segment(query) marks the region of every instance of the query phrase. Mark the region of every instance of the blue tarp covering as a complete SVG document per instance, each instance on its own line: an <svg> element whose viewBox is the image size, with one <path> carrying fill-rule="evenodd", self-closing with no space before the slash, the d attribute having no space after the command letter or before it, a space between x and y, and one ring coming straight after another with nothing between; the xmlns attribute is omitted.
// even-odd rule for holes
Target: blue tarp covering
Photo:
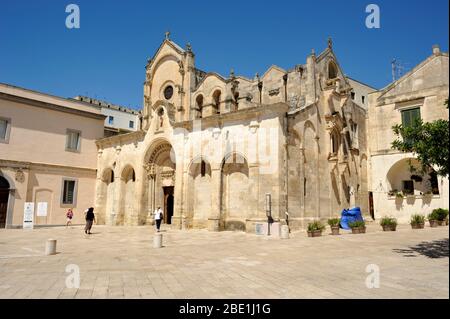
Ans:
<svg viewBox="0 0 450 319"><path fill-rule="evenodd" d="M363 221L360 208L359 207L355 207L348 210L344 209L341 214L340 224L341 228L349 230L350 228L348 224L355 221Z"/></svg>

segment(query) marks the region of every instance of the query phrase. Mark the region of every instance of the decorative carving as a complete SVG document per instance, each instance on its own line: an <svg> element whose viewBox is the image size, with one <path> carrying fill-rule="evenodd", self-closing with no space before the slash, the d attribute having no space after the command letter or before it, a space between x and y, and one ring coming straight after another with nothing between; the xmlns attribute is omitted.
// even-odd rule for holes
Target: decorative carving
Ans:
<svg viewBox="0 0 450 319"><path fill-rule="evenodd" d="M25 176L24 172L20 169L18 169L15 174L15 180L20 183L23 183L25 180Z"/></svg>
<svg viewBox="0 0 450 319"><path fill-rule="evenodd" d="M147 176L152 177L154 177L156 174L156 165L153 163L148 163L144 165L143 166L147 173Z"/></svg>
<svg viewBox="0 0 450 319"><path fill-rule="evenodd" d="M181 61L178 61L180 75L181 73L182 77L185 73L183 62L180 60Z"/></svg>
<svg viewBox="0 0 450 319"><path fill-rule="evenodd" d="M165 144L165 143L156 147L152 153L150 157L148 162L151 163L155 163L156 160L160 154L166 152L164 151L168 151L170 152L172 148L170 144Z"/></svg>
<svg viewBox="0 0 450 319"><path fill-rule="evenodd" d="M280 90L278 87L277 89L273 89L269 91L269 96L271 96L278 95L280 91Z"/></svg>
<svg viewBox="0 0 450 319"><path fill-rule="evenodd" d="M298 107L298 105L299 99L297 95L292 95L289 99L288 101L289 105L289 110L292 111L296 110Z"/></svg>

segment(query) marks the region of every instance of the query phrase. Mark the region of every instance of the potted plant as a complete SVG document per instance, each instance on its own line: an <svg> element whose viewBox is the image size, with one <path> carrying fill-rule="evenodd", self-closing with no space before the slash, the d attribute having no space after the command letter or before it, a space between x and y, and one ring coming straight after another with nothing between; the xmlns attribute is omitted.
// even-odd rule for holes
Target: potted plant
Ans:
<svg viewBox="0 0 450 319"><path fill-rule="evenodd" d="M332 219L328 219L328 223L331 229L332 233L332 235L339 235L339 231L340 227L339 225L340 223L340 219L338 218L330 218Z"/></svg>
<svg viewBox="0 0 450 319"><path fill-rule="evenodd" d="M410 222L412 229L423 229L425 225L425 216L423 215L415 214L411 216L411 220Z"/></svg>
<svg viewBox="0 0 450 319"><path fill-rule="evenodd" d="M353 221L355 222L351 222L348 224L351 229L352 229L352 233L355 234L365 233L366 231L365 222L363 221Z"/></svg>
<svg viewBox="0 0 450 319"><path fill-rule="evenodd" d="M404 197L403 193L401 192L397 192L395 195L397 199L403 199Z"/></svg>
<svg viewBox="0 0 450 319"><path fill-rule="evenodd" d="M432 210L434 211L431 212L435 214L439 226L443 226L447 224L448 220L446 223L447 217L448 219L449 211L446 209L440 208Z"/></svg>
<svg viewBox="0 0 450 319"><path fill-rule="evenodd" d="M307 233L308 233L308 237L317 237L321 236L322 232L325 228L325 224L324 226L320 221L315 221L313 222L308 224L308 228Z"/></svg>
<svg viewBox="0 0 450 319"><path fill-rule="evenodd" d="M388 196L392 197L397 196L395 195L399 192L398 191L397 189L393 189L392 191L391 189L388 193Z"/></svg>
<svg viewBox="0 0 450 319"><path fill-rule="evenodd" d="M396 231L397 224L397 220L395 218L391 217L383 217L380 222L381 227L382 225L383 231Z"/></svg>
<svg viewBox="0 0 450 319"><path fill-rule="evenodd" d="M433 211L433 212L428 215L428 219L430 224L430 227L437 227L438 225L438 215L437 213Z"/></svg>

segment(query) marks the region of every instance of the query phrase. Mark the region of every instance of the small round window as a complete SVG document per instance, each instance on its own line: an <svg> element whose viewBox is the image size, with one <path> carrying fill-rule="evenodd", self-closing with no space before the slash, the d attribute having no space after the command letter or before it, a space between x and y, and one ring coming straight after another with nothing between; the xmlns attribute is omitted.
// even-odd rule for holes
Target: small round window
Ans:
<svg viewBox="0 0 450 319"><path fill-rule="evenodd" d="M164 90L164 95L165 99L170 100L172 98L173 94L173 87L169 85L170 86L167 86Z"/></svg>

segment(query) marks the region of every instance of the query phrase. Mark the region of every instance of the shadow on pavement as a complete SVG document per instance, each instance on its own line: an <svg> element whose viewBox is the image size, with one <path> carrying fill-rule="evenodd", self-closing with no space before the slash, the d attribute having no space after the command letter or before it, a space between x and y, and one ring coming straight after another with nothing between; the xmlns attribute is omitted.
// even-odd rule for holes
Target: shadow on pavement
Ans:
<svg viewBox="0 0 450 319"><path fill-rule="evenodd" d="M404 257L417 257L417 254L425 256L429 258L442 258L449 257L449 240L447 237L446 239L436 240L428 242L422 242L414 246L408 248L410 249L393 249L393 251L399 253L404 254Z"/></svg>

